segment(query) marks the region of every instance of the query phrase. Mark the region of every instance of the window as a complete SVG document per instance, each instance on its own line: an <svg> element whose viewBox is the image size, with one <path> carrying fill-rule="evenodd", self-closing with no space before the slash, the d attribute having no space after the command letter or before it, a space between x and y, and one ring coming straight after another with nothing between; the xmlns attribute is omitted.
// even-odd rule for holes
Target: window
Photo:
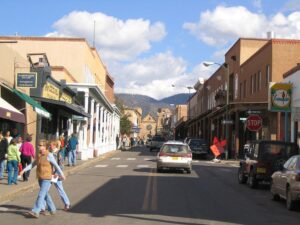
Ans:
<svg viewBox="0 0 300 225"><path fill-rule="evenodd" d="M266 81L265 85L267 88L270 81L270 68L268 64L266 67Z"/></svg>
<svg viewBox="0 0 300 225"><path fill-rule="evenodd" d="M251 76L250 89L252 95L254 92L254 79L252 74Z"/></svg>
<svg viewBox="0 0 300 225"><path fill-rule="evenodd" d="M240 94L239 95L241 100L243 96L242 97L243 92L242 88L243 84L241 81L240 86Z"/></svg>
<svg viewBox="0 0 300 225"><path fill-rule="evenodd" d="M261 71L258 71L258 75L257 84L257 89L260 90L261 90Z"/></svg>
<svg viewBox="0 0 300 225"><path fill-rule="evenodd" d="M247 83L245 79L244 84L244 91L243 89L244 93L244 99L246 97Z"/></svg>
<svg viewBox="0 0 300 225"><path fill-rule="evenodd" d="M255 86L253 88L255 93L257 90L257 75L255 72L254 77L254 79L253 84L254 82L253 86Z"/></svg>

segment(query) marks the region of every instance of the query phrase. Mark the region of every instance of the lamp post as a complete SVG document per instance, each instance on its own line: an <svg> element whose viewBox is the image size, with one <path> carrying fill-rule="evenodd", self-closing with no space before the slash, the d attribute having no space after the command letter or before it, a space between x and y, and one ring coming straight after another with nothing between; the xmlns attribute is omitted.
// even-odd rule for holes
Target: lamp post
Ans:
<svg viewBox="0 0 300 225"><path fill-rule="evenodd" d="M225 70L226 74L227 89L226 92L226 105L225 120L225 124L224 122L225 128L225 136L227 144L226 145L225 154L225 158L228 159L228 148L229 142L228 144L229 129L228 125L229 117L229 112L228 114L229 108L229 65L225 63L223 64L218 63L214 62L203 62L203 65L207 67L214 65L218 65L222 67Z"/></svg>

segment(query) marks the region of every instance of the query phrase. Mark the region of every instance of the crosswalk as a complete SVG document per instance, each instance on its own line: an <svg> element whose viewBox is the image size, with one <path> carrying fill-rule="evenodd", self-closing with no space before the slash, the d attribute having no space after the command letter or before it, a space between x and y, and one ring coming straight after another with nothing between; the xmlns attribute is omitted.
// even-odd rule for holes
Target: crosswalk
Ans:
<svg viewBox="0 0 300 225"><path fill-rule="evenodd" d="M106 168L111 167L120 168L124 168L133 167L131 166L138 168L150 168L150 165L129 165L125 164L113 165L103 164L99 164L94 166L96 168Z"/></svg>

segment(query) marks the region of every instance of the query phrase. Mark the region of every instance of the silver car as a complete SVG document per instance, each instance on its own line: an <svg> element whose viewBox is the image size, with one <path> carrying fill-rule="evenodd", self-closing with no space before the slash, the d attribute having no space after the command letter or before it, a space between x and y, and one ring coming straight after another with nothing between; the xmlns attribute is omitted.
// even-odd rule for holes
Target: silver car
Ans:
<svg viewBox="0 0 300 225"><path fill-rule="evenodd" d="M161 172L164 169L174 168L175 169L183 169L187 171L187 173L191 173L192 165L192 153L189 147L186 143L175 141L168 141L161 147L160 151L157 156L157 172Z"/></svg>
<svg viewBox="0 0 300 225"><path fill-rule="evenodd" d="M291 157L282 167L280 171L275 172L272 176L271 191L274 200L278 200L281 198L286 199L286 205L289 210L291 210L295 209L297 203L300 199L300 155L296 155L296 156Z"/></svg>

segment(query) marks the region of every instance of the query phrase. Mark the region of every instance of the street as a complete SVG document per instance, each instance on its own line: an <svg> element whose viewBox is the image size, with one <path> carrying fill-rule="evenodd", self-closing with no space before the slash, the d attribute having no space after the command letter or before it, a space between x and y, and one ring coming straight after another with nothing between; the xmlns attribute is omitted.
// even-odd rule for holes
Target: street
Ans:
<svg viewBox="0 0 300 225"><path fill-rule="evenodd" d="M56 215L50 216L40 215L40 219L30 219L23 216L24 212L30 210L36 198L37 189L0 206L0 224L6 225L29 224L70 224L74 225L79 224L131 225L138 224L244 224L266 225L271 224L299 224L300 218L300 211L291 212L286 209L284 201L276 202L272 201L268 188L262 186L257 190L253 190L244 185L239 185L237 181L237 167L223 164L214 164L208 161L194 160L192 174L173 171L156 174L155 152L151 153L144 147L137 147L124 152L120 152L112 157L98 162L91 166L68 176L64 184L66 190L70 198L72 206L70 212L63 212L63 205L56 192L55 188L51 186L51 193L58 210Z"/></svg>

